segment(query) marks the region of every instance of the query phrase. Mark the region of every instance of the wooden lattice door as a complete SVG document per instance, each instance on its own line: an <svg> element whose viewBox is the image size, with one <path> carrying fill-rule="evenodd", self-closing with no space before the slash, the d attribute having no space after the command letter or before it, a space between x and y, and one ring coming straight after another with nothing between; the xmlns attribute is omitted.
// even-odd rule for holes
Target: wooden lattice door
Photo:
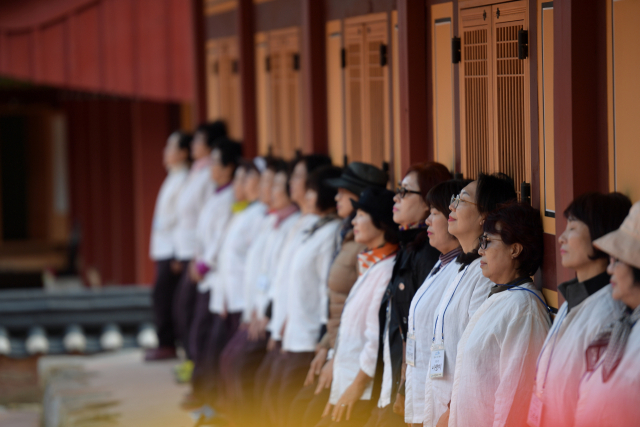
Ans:
<svg viewBox="0 0 640 427"><path fill-rule="evenodd" d="M346 71L345 80L346 102L346 153L350 161L364 161L380 167L384 161L388 162L390 158L389 117L388 68L387 63L388 21L377 17L369 21L360 19L345 26L345 51Z"/></svg>
<svg viewBox="0 0 640 427"><path fill-rule="evenodd" d="M273 154L290 159L301 146L301 127L300 123L302 116L300 112L300 80L299 33L298 28L274 31L269 34L269 62L271 86L272 136L272 144Z"/></svg>
<svg viewBox="0 0 640 427"><path fill-rule="evenodd" d="M242 135L241 92L239 73L238 52L237 37L212 40L207 43L207 77L208 103L208 120L224 119L227 123L229 132L231 137L241 139Z"/></svg>
<svg viewBox="0 0 640 427"><path fill-rule="evenodd" d="M462 49L461 86L461 117L462 165L465 176L475 178L479 172L504 172L513 178L518 193L522 182L531 182L531 150L529 116L529 80L528 59L518 59L518 32L527 29L527 6L525 1L513 2L462 10L460 16L461 45Z"/></svg>

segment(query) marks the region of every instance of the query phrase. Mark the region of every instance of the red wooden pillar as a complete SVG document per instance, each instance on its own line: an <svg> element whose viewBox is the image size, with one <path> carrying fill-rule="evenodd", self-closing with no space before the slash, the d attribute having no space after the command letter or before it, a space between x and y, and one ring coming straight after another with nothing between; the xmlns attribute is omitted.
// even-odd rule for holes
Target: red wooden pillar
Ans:
<svg viewBox="0 0 640 427"><path fill-rule="evenodd" d="M204 5L202 0L192 0L192 8L194 39L193 47L194 51L193 57L194 59L194 105L195 107L193 116L195 124L205 121L207 117L207 100L205 46L205 26Z"/></svg>
<svg viewBox="0 0 640 427"><path fill-rule="evenodd" d="M327 89L325 35L325 21L324 17L325 5L323 0L302 0L302 45L301 66L303 89L303 147L303 151L307 153L328 154Z"/></svg>
<svg viewBox="0 0 640 427"><path fill-rule="evenodd" d="M606 47L606 4L597 0L567 0L554 3L554 119L556 208L556 229L558 237L566 228L566 220L562 213L575 197L589 191L608 192L607 100ZM573 272L562 267L560 254L557 250L556 261L556 275L558 284L574 277Z"/></svg>
<svg viewBox="0 0 640 427"><path fill-rule="evenodd" d="M239 0L237 10L238 48L239 46L239 65L241 89L242 113L242 117L244 152L245 157L254 157L257 153L257 124L256 101L255 52L254 27L254 5L252 0Z"/></svg>
<svg viewBox="0 0 640 427"><path fill-rule="evenodd" d="M425 161L433 159L433 142L430 130L427 103L427 19L426 2L413 0L398 0L397 5L398 9L399 57L400 140L403 172L413 163Z"/></svg>

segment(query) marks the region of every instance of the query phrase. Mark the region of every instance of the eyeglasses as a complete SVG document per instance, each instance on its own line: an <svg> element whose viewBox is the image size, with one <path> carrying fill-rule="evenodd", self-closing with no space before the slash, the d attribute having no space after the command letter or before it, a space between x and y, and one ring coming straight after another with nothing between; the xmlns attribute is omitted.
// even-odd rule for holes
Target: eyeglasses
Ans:
<svg viewBox="0 0 640 427"><path fill-rule="evenodd" d="M452 205L454 209L457 209L461 201L467 203L477 206L477 204L473 202L461 199L460 196L461 195L452 195L450 203L450 205Z"/></svg>
<svg viewBox="0 0 640 427"><path fill-rule="evenodd" d="M501 241L503 240L492 238L494 239L489 239L487 235L486 234L482 234L484 235L480 236L479 240L480 246L479 244L480 249L485 250L486 250L489 243L493 241Z"/></svg>
<svg viewBox="0 0 640 427"><path fill-rule="evenodd" d="M422 193L418 191L408 190L407 188L399 186L399 187L396 188L395 193L395 194L400 196L401 199L405 197L408 194L420 194Z"/></svg>

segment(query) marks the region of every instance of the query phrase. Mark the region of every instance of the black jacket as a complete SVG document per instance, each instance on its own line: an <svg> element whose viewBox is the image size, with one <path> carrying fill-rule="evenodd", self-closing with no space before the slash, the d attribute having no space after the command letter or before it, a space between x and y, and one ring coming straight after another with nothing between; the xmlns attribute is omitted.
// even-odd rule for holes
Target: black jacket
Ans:
<svg viewBox="0 0 640 427"><path fill-rule="evenodd" d="M396 255L396 259L391 279L382 300L379 313L380 330L379 343L379 348L372 399L378 399L381 389L384 364L383 360L385 325L389 314L389 343L392 366L393 378L391 394L393 403L400 384L403 358L403 344L406 339L409 312L412 299L438 260L440 252L430 246L425 229L412 229L400 231L400 247Z"/></svg>

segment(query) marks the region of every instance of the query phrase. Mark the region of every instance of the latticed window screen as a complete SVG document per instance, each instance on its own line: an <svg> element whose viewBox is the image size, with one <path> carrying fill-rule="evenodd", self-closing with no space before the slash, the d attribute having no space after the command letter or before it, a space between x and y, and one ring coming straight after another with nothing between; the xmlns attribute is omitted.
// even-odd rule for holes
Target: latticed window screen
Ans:
<svg viewBox="0 0 640 427"><path fill-rule="evenodd" d="M207 77L208 103L208 120L224 119L227 123L230 135L234 138L242 139L241 90L239 76L237 37L210 40L207 45Z"/></svg>
<svg viewBox="0 0 640 427"><path fill-rule="evenodd" d="M346 151L350 161L363 161L379 166L390 159L389 121L388 70L386 59L381 57L388 43L388 21L377 18L376 20L347 24L345 28L346 92L346 126L347 130Z"/></svg>
<svg viewBox="0 0 640 427"><path fill-rule="evenodd" d="M299 33L298 28L274 31L269 34L269 70L271 85L271 112L272 116L271 137L271 145L274 155L292 158L301 145L300 81L299 64Z"/></svg>
<svg viewBox="0 0 640 427"><path fill-rule="evenodd" d="M481 172L504 172L513 178L518 193L522 182L531 182L530 147L530 136L528 118L528 59L518 59L518 31L526 28L526 1L517 1L503 4L461 10L460 17L461 41L462 45L461 88L462 104L461 119L462 165L465 176L475 178Z"/></svg>

